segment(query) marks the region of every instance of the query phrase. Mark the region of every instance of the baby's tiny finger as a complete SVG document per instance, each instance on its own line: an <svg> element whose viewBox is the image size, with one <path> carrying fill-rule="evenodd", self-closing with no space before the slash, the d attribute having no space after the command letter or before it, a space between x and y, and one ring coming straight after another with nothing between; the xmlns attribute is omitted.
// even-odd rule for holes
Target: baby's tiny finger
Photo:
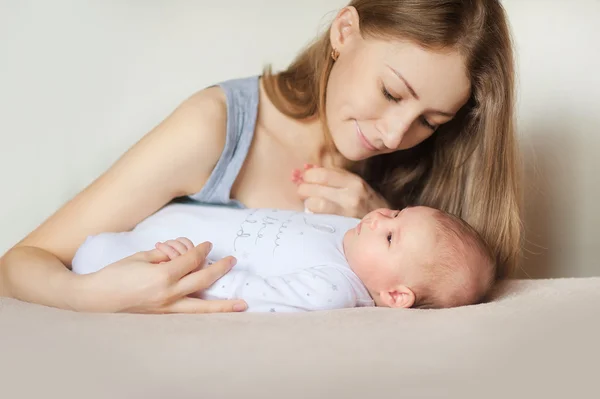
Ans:
<svg viewBox="0 0 600 399"><path fill-rule="evenodd" d="M156 244L156 248L168 256L171 261L181 255L174 248L169 245L165 243L160 242Z"/></svg>
<svg viewBox="0 0 600 399"><path fill-rule="evenodd" d="M181 242L184 244L188 251L193 249L194 247L194 243L193 245L192 241L185 237L181 237L177 238L177 241Z"/></svg>
<svg viewBox="0 0 600 399"><path fill-rule="evenodd" d="M169 240L165 242L165 243L170 246L176 251L178 252L178 255L182 255L186 253L188 250L185 244L178 240Z"/></svg>

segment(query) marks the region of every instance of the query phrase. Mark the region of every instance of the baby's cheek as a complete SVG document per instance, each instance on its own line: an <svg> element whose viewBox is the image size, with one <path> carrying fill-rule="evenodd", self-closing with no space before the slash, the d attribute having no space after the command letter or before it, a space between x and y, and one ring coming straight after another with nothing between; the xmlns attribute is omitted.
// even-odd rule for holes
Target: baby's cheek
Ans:
<svg viewBox="0 0 600 399"><path fill-rule="evenodd" d="M353 261L352 267L358 272L365 276L371 277L378 274L378 264L376 255L373 251L363 247L364 248L357 248Z"/></svg>
<svg viewBox="0 0 600 399"><path fill-rule="evenodd" d="M391 255L387 253L379 253L376 251L370 251L366 255L363 261L368 268L371 281L373 285L384 287L388 286L396 280L399 273L398 265L395 264Z"/></svg>

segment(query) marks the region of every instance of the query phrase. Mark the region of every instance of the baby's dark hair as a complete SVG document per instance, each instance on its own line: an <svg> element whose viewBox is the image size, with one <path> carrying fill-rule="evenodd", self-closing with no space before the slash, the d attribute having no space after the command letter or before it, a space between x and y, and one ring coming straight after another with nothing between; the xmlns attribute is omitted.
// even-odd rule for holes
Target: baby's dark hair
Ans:
<svg viewBox="0 0 600 399"><path fill-rule="evenodd" d="M494 257L489 247L479 233L463 219L449 213L436 209L434 214L437 222L436 237L436 243L437 249L430 264L424 265L425 280L414 289L416 298L413 308L446 308L481 303L494 285L496 266Z"/></svg>

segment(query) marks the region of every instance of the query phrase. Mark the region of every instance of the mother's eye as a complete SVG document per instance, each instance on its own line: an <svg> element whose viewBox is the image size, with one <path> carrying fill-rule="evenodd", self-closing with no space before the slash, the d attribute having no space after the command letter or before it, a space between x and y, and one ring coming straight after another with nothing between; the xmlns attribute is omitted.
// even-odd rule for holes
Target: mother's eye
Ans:
<svg viewBox="0 0 600 399"><path fill-rule="evenodd" d="M396 102L396 103L401 101L401 98L395 97L382 85L381 90L385 98L389 101Z"/></svg>

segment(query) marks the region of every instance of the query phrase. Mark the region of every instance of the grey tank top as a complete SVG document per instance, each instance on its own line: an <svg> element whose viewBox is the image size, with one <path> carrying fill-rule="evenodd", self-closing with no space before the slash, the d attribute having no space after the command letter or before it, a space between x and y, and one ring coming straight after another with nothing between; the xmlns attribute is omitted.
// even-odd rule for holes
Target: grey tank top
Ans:
<svg viewBox="0 0 600 399"><path fill-rule="evenodd" d="M246 208L242 203L230 197L232 185L235 181L246 158L254 136L259 102L259 75L244 78L229 80L217 84L224 92L226 96L227 114L226 140L221 156L207 182L199 192L189 196L193 201L205 204L227 206L237 208Z"/></svg>

